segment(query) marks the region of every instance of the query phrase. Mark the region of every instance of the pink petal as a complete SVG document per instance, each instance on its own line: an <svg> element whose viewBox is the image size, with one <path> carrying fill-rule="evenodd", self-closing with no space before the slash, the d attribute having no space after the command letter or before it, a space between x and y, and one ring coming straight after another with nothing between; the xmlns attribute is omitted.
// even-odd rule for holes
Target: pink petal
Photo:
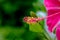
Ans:
<svg viewBox="0 0 60 40"><path fill-rule="evenodd" d="M44 0L44 4L46 7L46 9L49 9L51 7L60 7L60 0Z"/></svg>
<svg viewBox="0 0 60 40"><path fill-rule="evenodd" d="M56 34L57 40L60 40L60 23L56 29Z"/></svg>
<svg viewBox="0 0 60 40"><path fill-rule="evenodd" d="M52 9L54 10L48 10L48 16L51 15L55 14L57 15L52 16L48 18L47 19L47 23L49 31L52 32L55 26L60 19L60 13L59 12L60 10L55 9L57 10ZM58 14L56 14L56 13L57 13Z"/></svg>

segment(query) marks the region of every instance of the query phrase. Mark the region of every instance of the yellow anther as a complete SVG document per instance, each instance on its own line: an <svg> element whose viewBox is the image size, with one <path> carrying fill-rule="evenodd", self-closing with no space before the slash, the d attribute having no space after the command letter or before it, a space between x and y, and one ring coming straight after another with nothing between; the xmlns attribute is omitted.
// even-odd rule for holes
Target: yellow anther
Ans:
<svg viewBox="0 0 60 40"><path fill-rule="evenodd" d="M33 18L33 17L32 16L32 18Z"/></svg>

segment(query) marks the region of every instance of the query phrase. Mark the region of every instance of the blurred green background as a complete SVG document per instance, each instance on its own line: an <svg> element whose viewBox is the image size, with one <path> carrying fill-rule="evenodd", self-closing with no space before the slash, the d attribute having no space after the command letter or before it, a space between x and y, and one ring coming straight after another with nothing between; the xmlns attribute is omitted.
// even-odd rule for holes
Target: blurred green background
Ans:
<svg viewBox="0 0 60 40"><path fill-rule="evenodd" d="M30 27L29 24L26 23L23 21L23 19L25 16L32 16L30 15L30 11L32 11L35 12L35 15L37 11L42 11L42 12L46 12L45 8L43 3L43 0L0 0L0 40L47 40L46 37L41 33L40 32L34 32L29 30L30 28L29 28ZM36 26L36 28L40 28L40 27L37 27L37 25L35 25ZM43 23L42 24L43 24ZM32 26L31 26L32 27ZM42 27L42 26L41 27ZM36 30L35 30L36 31ZM39 31L40 31L40 30ZM42 30L41 31L42 31Z"/></svg>

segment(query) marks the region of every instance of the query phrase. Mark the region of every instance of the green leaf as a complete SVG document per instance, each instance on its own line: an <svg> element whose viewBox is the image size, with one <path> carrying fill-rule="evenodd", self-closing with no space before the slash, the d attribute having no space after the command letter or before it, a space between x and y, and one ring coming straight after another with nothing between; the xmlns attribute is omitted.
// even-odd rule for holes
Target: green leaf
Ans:
<svg viewBox="0 0 60 40"><path fill-rule="evenodd" d="M43 29L44 27L44 22L46 21L42 20L38 22L42 27Z"/></svg>
<svg viewBox="0 0 60 40"><path fill-rule="evenodd" d="M43 32L43 30L42 26L38 23L34 23L29 25L29 30L35 32Z"/></svg>
<svg viewBox="0 0 60 40"><path fill-rule="evenodd" d="M9 3L6 3L2 5L5 12L11 13L12 12L16 11L18 9L18 5L15 5L14 3L14 5L8 2Z"/></svg>

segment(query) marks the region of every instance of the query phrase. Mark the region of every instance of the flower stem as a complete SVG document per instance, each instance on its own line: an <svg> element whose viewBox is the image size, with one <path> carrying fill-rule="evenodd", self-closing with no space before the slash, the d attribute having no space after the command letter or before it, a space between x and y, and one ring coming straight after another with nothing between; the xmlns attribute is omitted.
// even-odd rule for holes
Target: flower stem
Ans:
<svg viewBox="0 0 60 40"><path fill-rule="evenodd" d="M43 33L47 39L48 40L52 40L52 39L46 31L43 32L45 33Z"/></svg>

